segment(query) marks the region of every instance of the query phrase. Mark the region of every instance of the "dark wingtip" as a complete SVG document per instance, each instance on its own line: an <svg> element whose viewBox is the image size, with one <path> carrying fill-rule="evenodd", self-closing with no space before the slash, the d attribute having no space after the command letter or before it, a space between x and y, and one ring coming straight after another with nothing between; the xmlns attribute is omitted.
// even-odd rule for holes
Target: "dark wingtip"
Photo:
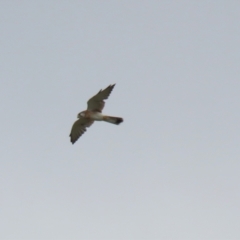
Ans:
<svg viewBox="0 0 240 240"><path fill-rule="evenodd" d="M70 133L69 138L70 136L70 141L73 145L75 142L72 138L72 135Z"/></svg>

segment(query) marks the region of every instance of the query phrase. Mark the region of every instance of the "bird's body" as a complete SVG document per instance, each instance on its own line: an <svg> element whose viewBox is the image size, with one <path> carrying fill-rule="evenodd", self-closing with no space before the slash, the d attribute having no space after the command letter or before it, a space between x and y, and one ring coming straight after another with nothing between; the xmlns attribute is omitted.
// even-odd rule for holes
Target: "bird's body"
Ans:
<svg viewBox="0 0 240 240"><path fill-rule="evenodd" d="M114 124L119 124L123 122L123 118L104 115L102 113L102 108L103 110L105 104L104 100L108 98L111 92L115 85L110 85L106 88L107 89L101 90L87 102L88 106L87 110L80 112L77 117L80 118L73 124L72 129L70 135L71 141L73 145L78 139L86 130L86 128L91 126L92 125L94 121L103 121L108 122Z"/></svg>
<svg viewBox="0 0 240 240"><path fill-rule="evenodd" d="M104 116L102 113L98 112L94 111L96 112L86 110L86 111L81 112L82 116L83 114L82 118L83 117L90 120L98 121L102 121Z"/></svg>

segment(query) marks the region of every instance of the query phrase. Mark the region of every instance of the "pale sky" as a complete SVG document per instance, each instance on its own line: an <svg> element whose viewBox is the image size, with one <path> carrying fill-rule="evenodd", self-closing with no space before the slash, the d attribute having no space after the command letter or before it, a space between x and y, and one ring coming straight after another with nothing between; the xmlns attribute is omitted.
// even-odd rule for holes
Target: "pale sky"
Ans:
<svg viewBox="0 0 240 240"><path fill-rule="evenodd" d="M0 134L0 240L200 240L240 240L240 93L240 1L229 0L207 1L132 0L112 1L64 1L60 0L36 1L11 1L3 0L0 4L0 113L1 119ZM86 101L100 90L115 82L115 87L105 105L103 113L124 118L124 122L118 126L103 122L96 122L73 146L70 142L69 133L78 113L86 109Z"/></svg>

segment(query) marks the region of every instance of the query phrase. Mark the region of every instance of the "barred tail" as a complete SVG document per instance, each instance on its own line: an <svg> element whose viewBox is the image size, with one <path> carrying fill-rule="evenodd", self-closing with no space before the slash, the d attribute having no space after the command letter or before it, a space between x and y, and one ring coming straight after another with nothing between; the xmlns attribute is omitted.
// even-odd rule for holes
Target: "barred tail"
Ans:
<svg viewBox="0 0 240 240"><path fill-rule="evenodd" d="M118 125L119 124L122 122L123 122L123 118L117 117L108 116L104 116L103 119L104 121L114 124Z"/></svg>

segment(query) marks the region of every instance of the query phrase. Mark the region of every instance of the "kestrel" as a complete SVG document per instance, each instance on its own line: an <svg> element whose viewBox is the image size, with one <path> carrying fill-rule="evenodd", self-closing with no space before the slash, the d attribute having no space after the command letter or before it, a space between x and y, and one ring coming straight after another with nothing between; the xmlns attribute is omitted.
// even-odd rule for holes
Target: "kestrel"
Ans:
<svg viewBox="0 0 240 240"><path fill-rule="evenodd" d="M87 105L87 110L80 112L77 116L78 120L73 124L70 135L70 141L71 141L73 145L78 139L86 130L86 128L91 126L92 125L94 121L103 121L117 125L123 122L123 118L104 115L102 113L102 108L103 110L105 104L104 100L108 99L109 96L113 89L115 85L114 83L113 85L109 85L106 89L102 90L101 90L94 96L88 100Z"/></svg>

